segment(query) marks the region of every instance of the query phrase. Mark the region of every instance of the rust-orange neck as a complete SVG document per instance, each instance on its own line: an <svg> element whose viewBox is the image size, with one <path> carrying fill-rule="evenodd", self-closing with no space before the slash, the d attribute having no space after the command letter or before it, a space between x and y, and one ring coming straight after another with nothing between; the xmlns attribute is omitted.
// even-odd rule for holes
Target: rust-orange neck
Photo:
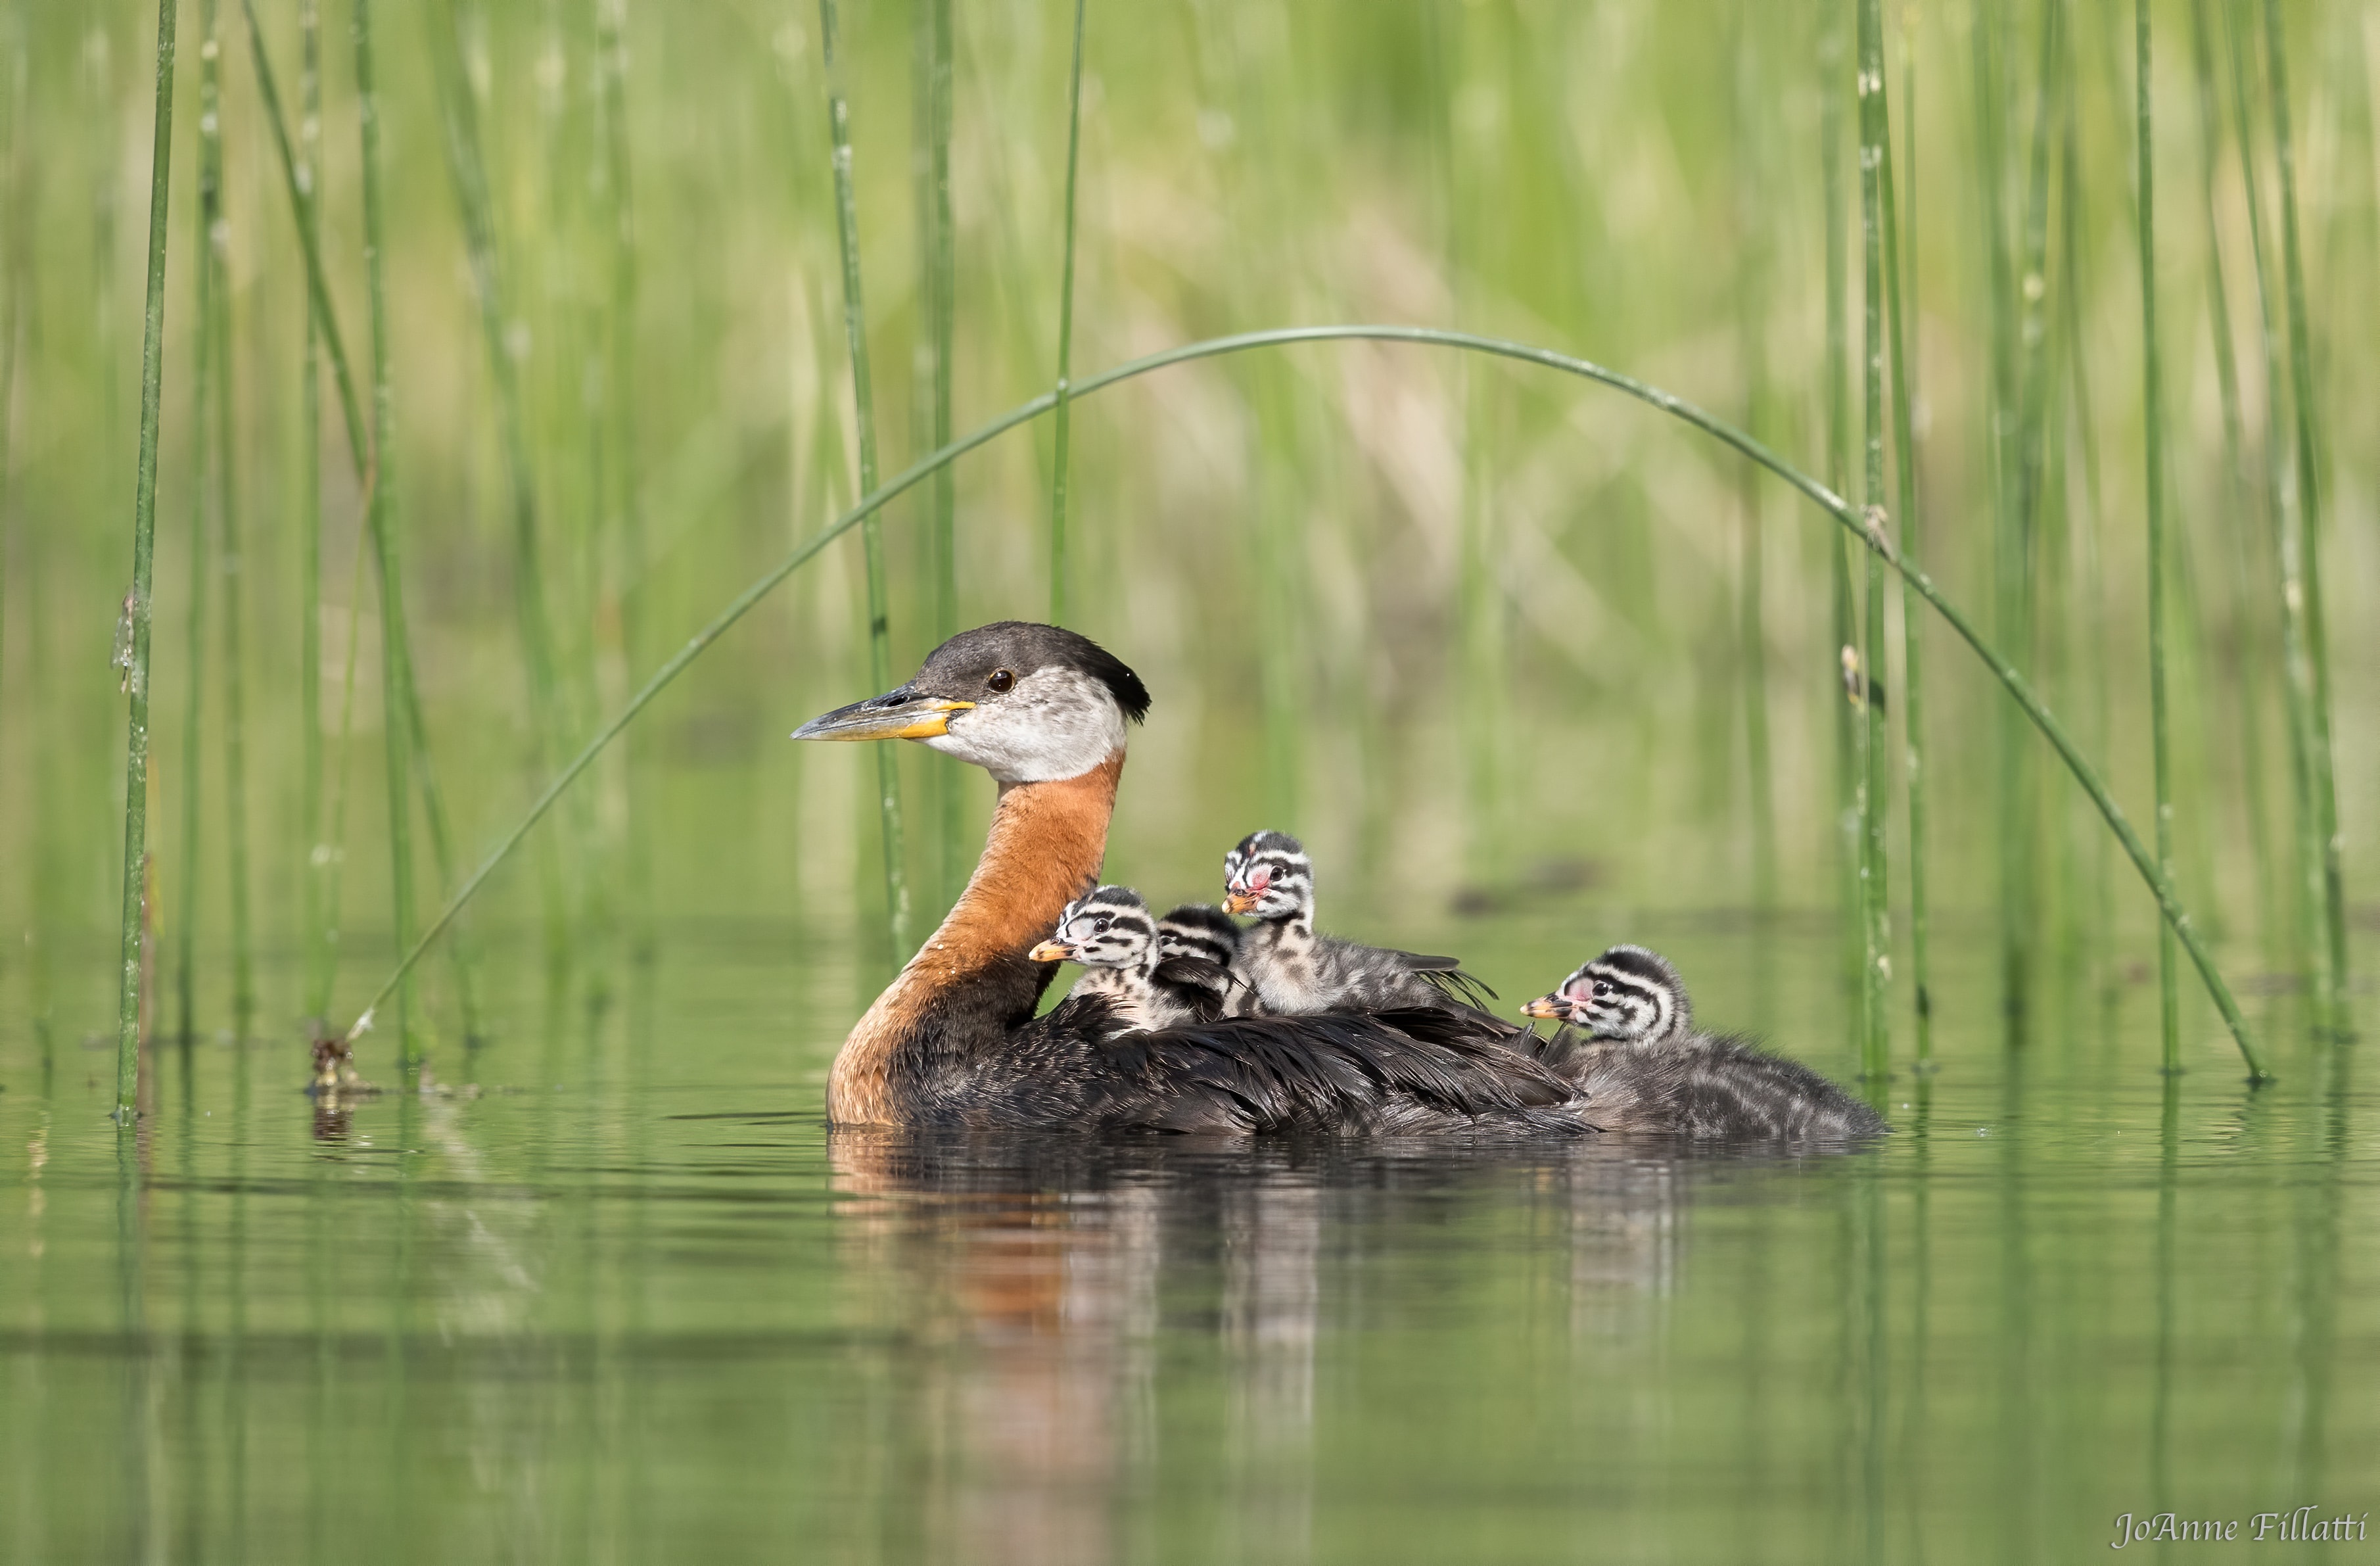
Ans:
<svg viewBox="0 0 2380 1566"><path fill-rule="evenodd" d="M837 1124L896 1124L908 1118L890 1089L894 1050L923 1023L938 998L970 976L1020 958L1053 931L1064 904L1098 884L1124 754L1119 749L1099 766L1071 780L1003 785L983 853L965 891L941 924L856 1025L835 1059L829 1079L829 1118Z"/></svg>

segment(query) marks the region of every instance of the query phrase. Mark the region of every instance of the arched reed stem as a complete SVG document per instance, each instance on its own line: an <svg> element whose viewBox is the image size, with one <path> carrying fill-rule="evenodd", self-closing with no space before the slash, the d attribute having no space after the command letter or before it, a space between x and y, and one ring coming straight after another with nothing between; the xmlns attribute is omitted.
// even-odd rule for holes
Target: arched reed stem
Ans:
<svg viewBox="0 0 2380 1566"><path fill-rule="evenodd" d="M1777 475L1825 512L1904 579L1979 656L2052 747L2105 818L2190 954L2250 1069L2252 1083L2269 1081L2242 1016L2180 902L2104 783L2012 663L1996 649L1921 569L1902 557L1877 523L1755 439L1685 400L1619 371L1548 349L1476 334L1412 326L1349 324L1281 328L1204 340L1126 362L1079 382L1071 390L1078 398L1171 366L1264 347L1355 339L1450 347L1560 370L1620 391L1703 431ZM552 783L496 846L378 990L350 1034L370 1026L374 1009L566 788L657 695L775 587L835 540L946 465L1054 407L1055 393L1045 393L1002 415L894 475L748 586L664 662Z"/></svg>

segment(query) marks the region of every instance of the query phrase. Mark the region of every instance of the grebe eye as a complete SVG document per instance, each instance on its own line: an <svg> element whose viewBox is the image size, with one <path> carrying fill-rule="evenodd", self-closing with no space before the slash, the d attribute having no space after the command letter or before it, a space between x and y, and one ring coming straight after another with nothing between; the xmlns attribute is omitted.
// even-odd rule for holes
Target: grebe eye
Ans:
<svg viewBox="0 0 2380 1566"><path fill-rule="evenodd" d="M1015 676L1012 671L1002 669L994 672L989 678L987 683L990 689L995 693L1005 693L1011 690L1015 683Z"/></svg>
<svg viewBox="0 0 2380 1566"><path fill-rule="evenodd" d="M1104 933L1108 931L1111 923L1111 917L1101 917L1096 920L1095 930L1099 933Z"/></svg>

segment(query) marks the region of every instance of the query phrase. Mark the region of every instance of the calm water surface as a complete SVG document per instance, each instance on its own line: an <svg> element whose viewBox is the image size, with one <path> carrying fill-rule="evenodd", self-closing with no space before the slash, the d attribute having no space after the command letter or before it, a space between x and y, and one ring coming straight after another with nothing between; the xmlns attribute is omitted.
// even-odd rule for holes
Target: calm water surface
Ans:
<svg viewBox="0 0 2380 1566"><path fill-rule="evenodd" d="M2380 1507L2380 1149L2359 1053L2275 1038L2283 1081L2252 1097L2208 1027L2174 1096L2155 1077L2153 997L2136 987L2004 1052L1996 1021L1945 1024L1937 1077L1896 1076L1883 1145L1828 1156L1709 1151L1614 1138L1568 1147L1120 1143L830 1135L819 1111L824 1064L866 986L846 957L751 933L689 929L604 1010L546 1006L526 978L487 1049L440 1054L451 1095L381 1097L319 1122L291 1043L162 1050L146 1134L122 1150L105 1121L106 1052L0 1035L0 1557L11 1560L1921 1560L2104 1559L2117 1513L2172 1508L2219 1519L2309 1505L2362 1515ZM1764 1023L1779 1045L1840 1075L1849 1070L1826 938L1710 926L1665 932L1716 1023ZM1463 927L1509 999L1577 960L1564 929Z"/></svg>

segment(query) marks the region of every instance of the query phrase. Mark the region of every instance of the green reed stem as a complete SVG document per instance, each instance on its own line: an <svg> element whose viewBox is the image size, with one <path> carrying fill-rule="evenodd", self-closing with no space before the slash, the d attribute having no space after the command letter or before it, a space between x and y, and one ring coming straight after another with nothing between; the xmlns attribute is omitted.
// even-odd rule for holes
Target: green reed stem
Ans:
<svg viewBox="0 0 2380 1566"><path fill-rule="evenodd" d="M435 857L444 880L447 860L443 809L433 773L426 767L427 735L420 728L399 582L392 575L397 557L389 490L382 481L380 455L393 439L393 411L387 381L385 297L381 285L376 99L370 91L369 14L360 0L354 24L365 162L366 244L374 355L374 427L368 434L330 297L319 243L319 216L310 182L296 158L251 0L242 0L251 39L251 56L300 237L312 314L329 356L382 589L382 668L384 721L412 727L410 745L425 760L421 782ZM479 1036L470 955L459 941L453 953L466 1038ZM409 802L400 794L391 795L392 857L400 840L409 844ZM392 901L408 910L400 922L399 945L411 906L409 852L401 876L393 877ZM405 736L384 725L384 738L399 747L389 766L392 783L406 777ZM409 1032L401 1031L400 1061L414 1062ZM336 842L344 845L344 795ZM327 1009L330 978L326 974L320 993ZM360 610L360 594L351 598L352 613ZM336 876L331 891L335 907Z"/></svg>
<svg viewBox="0 0 2380 1566"><path fill-rule="evenodd" d="M2297 906L2301 942L2310 942L2323 919L2322 850L2319 813L2314 801L2313 680L2308 645L2307 601L2297 531L2291 528L2284 474L2290 444L2286 432L2279 337L2273 300L2250 114L2251 92L2246 72L2252 42L2242 36L2236 8L2228 11L2235 120L2258 301L2265 389L2265 500L2279 598L2284 690L2294 797ZM2300 965L2305 970L2304 946L2300 944Z"/></svg>
<svg viewBox="0 0 2380 1566"><path fill-rule="evenodd" d="M625 0L600 0L597 9L598 88L603 120L611 241L609 371L606 385L615 411L611 438L619 535L619 582L636 584L646 565L640 466L638 459L636 322L638 310L635 218L625 98L627 64ZM639 961L650 957L656 945L650 822L640 756L632 745L623 769L626 804L626 864L633 949ZM643 606L632 585L617 595L623 662L632 668L642 649Z"/></svg>
<svg viewBox="0 0 2380 1566"><path fill-rule="evenodd" d="M1904 165L1909 171L1907 267L1902 266L1902 221L1897 209L1893 158L1888 139L1883 143L1880 174L1897 492L1899 547L1905 557L1914 557L1919 533L1918 469L1912 417L1917 354L1904 329L1905 320L1915 313L1914 129L1914 15L1908 18L1903 79ZM1931 1063L1930 919L1927 880L1927 804L1924 735L1923 616L1914 590L1902 582L1903 638L1902 711L1909 858L1911 962L1916 1031L1915 1058L1921 1072Z"/></svg>
<svg viewBox="0 0 2380 1566"><path fill-rule="evenodd" d="M326 954L308 1010L321 1028L328 1028L333 990L341 954L340 921L343 917L343 881L348 804L352 796L353 729L367 560L372 552L360 528L356 541L348 597L347 633L344 662L336 772L331 800L331 826L321 852L324 864L324 897L327 921L322 937Z"/></svg>
<svg viewBox="0 0 2380 1566"><path fill-rule="evenodd" d="M299 687L301 801L301 838L307 852L302 885L303 937L307 995L322 999L308 1012L325 1025L335 918L329 895L334 866L323 836L325 771L321 717L322 597L322 336L310 297L306 310L300 405L302 492L298 506L300 618ZM298 17L301 50L298 187L310 193L319 176L320 30L316 0L300 0Z"/></svg>
<svg viewBox="0 0 2380 1566"><path fill-rule="evenodd" d="M2018 305L2015 505L2002 513L1997 554L1999 638L2012 656L2033 663L2036 632L2035 563L2046 495L2046 434L2052 392L2045 302L2048 289L2047 248L2052 124L2059 68L2064 0L2050 0L2043 8L2034 121L2031 134ZM2034 874L2039 833L2030 756L2022 726L2010 719L2004 725L2001 776L2004 968L2010 1015L2020 1020L2029 1008L2040 906Z"/></svg>
<svg viewBox="0 0 2380 1566"><path fill-rule="evenodd" d="M1552 350L1475 334L1419 327L1362 324L1294 327L1255 332L1184 345L1119 365L1079 382L1073 395L1082 397L1170 366L1269 346L1359 339L1439 346L1498 357L1569 373L1617 390L1710 435L1775 474L1815 504L1903 577L1983 661L2051 746L2107 821L2188 951L2250 1066L2252 1082L2268 1081L2244 1021L2178 898L2105 785L2012 662L1999 654L1921 569L1900 555L1879 528L1869 528L1857 509L1751 436L1695 406L1631 376ZM946 465L1055 407L1054 390L1024 403L897 473L751 583L663 663L551 784L478 868L382 986L351 1032L359 1032L417 960L570 784L656 696L775 587L832 542Z"/></svg>
<svg viewBox="0 0 2380 1566"><path fill-rule="evenodd" d="M1888 903L1888 734L1880 692L1886 633L1883 560L1871 550L1866 560L1864 617L1865 767L1862 795L1863 846L1861 867L1863 933L1863 1074L1873 1085L1888 1076L1889 933ZM1859 0L1856 92L1858 102L1864 277L1864 462L1863 492L1868 527L1880 532L1884 522L1886 443L1883 225L1881 179L1889 152L1880 0Z"/></svg>
<svg viewBox="0 0 2380 1566"><path fill-rule="evenodd" d="M2201 143L2200 196L2205 222L2209 307L2225 444L2225 511L2232 524L2222 528L2232 551L2234 624L2242 650L2230 682L2238 707L2233 736L2227 747L2237 758L2243 782L2249 842L2255 878L2261 929L2268 952L2279 920L2272 901L2268 827L2264 785L2263 711L2256 677L2265 645L2242 613L2255 573L2251 569L2246 537L2258 490L2250 480L2240 391L2222 249L2217 185L2222 144L2221 117L2205 0L2192 0L2192 50Z"/></svg>
<svg viewBox="0 0 2380 1566"><path fill-rule="evenodd" d="M2155 304L2152 41L2147 0L2135 0L2135 42L2138 243L2142 290L2150 680L2156 850L2160 871L2169 880L2173 877L2171 765L2165 644L2167 550L2164 516L2163 386ZM2160 928L2159 973L2164 1069L2169 1074L2181 1070L2176 947L2170 930Z"/></svg>
<svg viewBox="0 0 2380 1566"><path fill-rule="evenodd" d="M370 515L379 468L371 431L368 429L330 296L319 241L319 220L314 186L319 158L301 164L293 148L252 0L241 0L251 43L251 59L298 234L306 272L310 312L329 358L356 475L364 492L366 515ZM308 111L311 126L319 116L319 84L313 90L317 95ZM303 18L312 17L310 0Z"/></svg>
<svg viewBox="0 0 2380 1566"><path fill-rule="evenodd" d="M447 165L463 226L485 352L494 390L514 544L514 597L529 689L529 719L536 766L540 772L556 764L563 742L556 726L561 705L554 665L552 635L544 599L544 573L534 479L526 443L517 366L505 340L504 297L476 107L452 0L443 0L432 23L436 38L436 79ZM540 879L549 962L563 962L570 940L560 867L553 854L541 857Z"/></svg>
<svg viewBox="0 0 2380 1566"><path fill-rule="evenodd" d="M1063 222L1062 275L1055 395L1054 466L1050 547L1050 622L1063 625L1067 613L1066 510L1070 458L1071 396L1070 370L1075 267L1075 240L1082 67L1084 49L1086 0L1075 0L1070 79L1068 146Z"/></svg>
<svg viewBox="0 0 2380 1566"><path fill-rule="evenodd" d="M953 122L954 40L952 0L926 0L929 48L927 75L929 168L928 228L932 243L928 271L933 367L929 430L930 448L939 449L952 441L956 273L951 182L951 154ZM937 646L958 630L954 472L948 467L936 470L931 486L934 634ZM966 873L961 795L945 770L939 770L941 900L946 907L959 896Z"/></svg>
<svg viewBox="0 0 2380 1566"><path fill-rule="evenodd" d="M451 836L428 740L429 732L417 683L410 676L409 663L405 687L412 754L412 768L419 784L423 812L438 886L443 889L454 883L454 862ZM468 1044L483 1039L478 1002L475 954L458 934L453 952L463 1037Z"/></svg>
<svg viewBox="0 0 2380 1566"><path fill-rule="evenodd" d="M2322 904L2327 945L2325 1024L2343 1030L2348 966L2345 909L2331 734L2331 682L2321 562L2322 523L2318 418L2297 212L2296 177L2288 84L2285 31L2277 0L2265 0L2270 103L2280 186L2280 210L2300 503L2299 508L2306 639L2313 677L2310 767L2320 860Z"/></svg>
<svg viewBox="0 0 2380 1566"><path fill-rule="evenodd" d="M1992 516L1994 625L2004 645L2010 645L2013 612L2007 582L2015 492L2012 458L2018 335L2013 319L2018 285L2011 270L2009 235L2000 7L1977 0L1969 18L1980 204L1986 261L1990 370L1985 425ZM2013 1038L2022 1015L2026 967L2025 932L2015 915L2024 873L2020 844L2016 718L2001 710L1995 759L1998 826L2002 1007Z"/></svg>
<svg viewBox="0 0 2380 1566"><path fill-rule="evenodd" d="M9 499L14 473L13 407L19 358L22 310L27 283L22 225L17 225L9 242L0 243L0 695L7 690L5 675ZM28 91L26 48L20 33L5 65L9 76L5 166L0 173L11 211L26 211L24 105ZM0 738L5 738L5 722L0 722Z"/></svg>
<svg viewBox="0 0 2380 1566"><path fill-rule="evenodd" d="M207 606L210 583L208 512L215 495L213 426L216 421L214 357L229 346L219 339L216 298L222 257L212 238L221 218L222 159L216 14L213 0L201 0L198 193L194 253L197 328L192 386L192 461L187 661L189 692L184 713L180 799L181 866L174 926L176 1038L186 1047L195 1039L195 944L203 863L202 811Z"/></svg>
<svg viewBox="0 0 2380 1566"><path fill-rule="evenodd" d="M367 504L380 570L382 604L383 743L390 847L393 935L401 949L412 943L414 917L411 845L410 738L411 734L410 663L403 609L401 561L394 507L394 473L392 465L378 472ZM384 220L380 161L379 110L370 19L372 0L354 0L352 23L361 138L361 177L372 363L373 450L384 456L393 454L395 419L383 259ZM413 999L409 983L400 986L396 998L396 1032L401 1069L410 1074L420 1060L409 1023Z"/></svg>
<svg viewBox="0 0 2380 1566"><path fill-rule="evenodd" d="M1820 120L1825 244L1827 468L1829 487L1839 493L1849 491L1851 433L1846 227L1841 154L1843 131L1839 72L1843 52L1838 13L1830 8L1819 43L1821 72ZM1856 705L1835 704L1839 830L1851 834L1838 844L1841 880L1843 979L1861 1005L1860 1034L1864 1056L1868 1030L1867 961L1864 892L1866 808ZM1834 644L1837 658L1856 658L1858 635L1852 589L1840 539L1828 540ZM1856 680L1866 675L1847 670L1846 677Z"/></svg>
<svg viewBox="0 0 2380 1566"><path fill-rule="evenodd" d="M1775 793L1768 722L1762 496L1757 467L1746 463L1741 469L1739 493L1739 589L1736 634L1742 667L1746 779L1750 801L1755 906L1764 917L1775 909L1777 886ZM1767 422L1770 394L1765 336L1768 304L1767 277L1774 260L1763 210L1765 160L1752 112L1758 55L1749 37L1749 17L1739 17L1735 55L1737 91L1730 97L1730 127L1736 166L1737 268L1735 285L1744 389L1744 428L1757 437Z"/></svg>
<svg viewBox="0 0 2380 1566"><path fill-rule="evenodd" d="M140 407L134 506L132 582L124 605L126 645L119 649L128 700L123 877L119 941L119 996L115 1120L123 1130L136 1120L142 992L141 954L145 902L152 604L157 452L161 401L176 0L159 0Z"/></svg>
<svg viewBox="0 0 2380 1566"><path fill-rule="evenodd" d="M235 1038L248 1038L256 1010L246 786L243 560L233 449L235 433L229 327L227 323L219 330L215 370L218 378L216 434L220 450L214 469L221 496L219 553L223 579L222 634L224 733L224 775ZM217 310L227 310L226 288L218 285ZM228 282L228 257L218 264L218 277Z"/></svg>
<svg viewBox="0 0 2380 1566"><path fill-rule="evenodd" d="M866 332L847 103L840 71L834 0L820 0L822 49L828 82L833 175L844 300L844 322L853 376L861 494L872 493L877 486L877 451ZM896 754L887 747L878 749L877 763L889 934L896 965L911 953L905 845ZM871 510L862 529L868 589L871 678L880 688L891 681L889 593L880 521Z"/></svg>
<svg viewBox="0 0 2380 1566"><path fill-rule="evenodd" d="M212 322L215 456L212 474L217 492L218 546L222 580L223 745L235 1038L246 1039L252 1026L255 1001L246 782L245 574L237 464L237 408L235 392L228 223L220 200L209 236L216 284L212 297ZM206 0L207 28L206 67L212 77L219 52L214 25L214 0Z"/></svg>
<svg viewBox="0 0 2380 1566"><path fill-rule="evenodd" d="M2101 539L2106 510L2090 374L2082 323L2083 277L2089 274L2088 231L2081 217L2085 202L2073 73L2059 77L2059 174L2056 182L2060 237L2052 297L2058 303L2047 350L2052 390L2045 406L2046 457L2041 536L2055 536L2049 548L2036 542L2036 558L2065 563L2046 584L2055 592L2043 665L2071 695L2071 704L2082 713L2085 739L2102 751L2112 747L2112 709ZM2090 853L2058 855L2068 896L2059 899L2057 912L2069 932L2058 940L2060 949L2095 965L2102 1002L2116 994L2110 933L2114 929L2112 865L2105 834L2089 833ZM2083 471L2079 487L2067 481L2070 444ZM2060 836L2069 824L2061 811Z"/></svg>

